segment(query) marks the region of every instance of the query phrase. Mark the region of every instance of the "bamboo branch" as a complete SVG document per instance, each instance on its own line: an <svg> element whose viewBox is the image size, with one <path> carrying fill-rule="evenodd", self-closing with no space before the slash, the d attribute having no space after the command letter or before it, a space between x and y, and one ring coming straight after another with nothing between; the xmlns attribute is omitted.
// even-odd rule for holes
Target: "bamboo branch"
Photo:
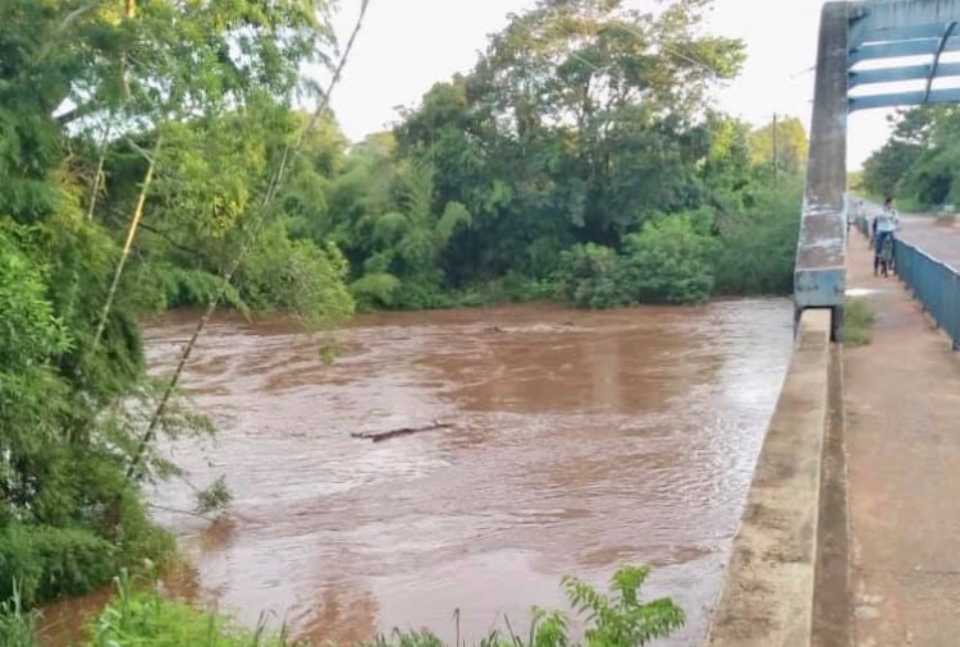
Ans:
<svg viewBox="0 0 960 647"><path fill-rule="evenodd" d="M127 50L122 50L119 62L119 75L124 94L125 99L129 100L131 96L131 92L127 72ZM135 19L136 15L136 4L135 0L126 0L125 7L125 19L128 21Z"/></svg>
<svg viewBox="0 0 960 647"><path fill-rule="evenodd" d="M139 443L127 472L127 477L132 477L139 468L147 448L152 443L157 429L180 379L196 343L226 292L235 274L241 266L244 257L266 219L275 197L285 178L287 162L292 152L300 148L308 135L327 111L332 93L339 82L353 46L362 26L370 0L362 0L361 7L359 15L332 77L310 120L302 130L295 143L286 145L277 170L273 176L265 194L250 234L223 277L222 285L199 320L189 341L184 347L176 368Z"/></svg>
<svg viewBox="0 0 960 647"><path fill-rule="evenodd" d="M90 197L90 202L87 216L89 221L93 218L98 193L100 189L100 181L102 176L105 163L107 141L111 132L113 123L111 119L105 130L99 147L100 153L99 157L93 185Z"/></svg>
<svg viewBox="0 0 960 647"><path fill-rule="evenodd" d="M102 310L92 345L91 352L97 348L105 328L106 324L126 261L135 238L142 215L146 196L153 177L156 164L156 155L162 143L162 135L157 141L149 158L149 163L130 225L120 259L118 262L108 294Z"/></svg>
<svg viewBox="0 0 960 647"><path fill-rule="evenodd" d="M145 222L141 221L139 227L158 236L174 248L196 257L201 260L206 260L206 254L197 250L184 245L176 241L167 231L160 229Z"/></svg>

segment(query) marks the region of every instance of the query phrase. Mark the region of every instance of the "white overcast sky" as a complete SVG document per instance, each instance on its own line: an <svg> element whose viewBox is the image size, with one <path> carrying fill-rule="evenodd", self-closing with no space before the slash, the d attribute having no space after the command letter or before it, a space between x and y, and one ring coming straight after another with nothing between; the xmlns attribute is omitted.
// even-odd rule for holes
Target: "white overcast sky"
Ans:
<svg viewBox="0 0 960 647"><path fill-rule="evenodd" d="M395 106L415 104L434 82L471 68L489 33L498 31L507 23L507 14L533 6L536 0L370 0L367 17L332 103L346 135L355 141L388 125L396 119ZM719 94L720 105L728 112L757 124L767 123L774 114L800 116L809 127L813 86L819 15L824 0L716 0L709 22L710 32L744 39L749 57L742 75ZM889 131L885 109L853 113L849 122L848 168L858 168L869 153L883 144ZM344 43L359 9L360 0L340 0L342 7L335 24ZM638 5L650 0L631 0Z"/></svg>

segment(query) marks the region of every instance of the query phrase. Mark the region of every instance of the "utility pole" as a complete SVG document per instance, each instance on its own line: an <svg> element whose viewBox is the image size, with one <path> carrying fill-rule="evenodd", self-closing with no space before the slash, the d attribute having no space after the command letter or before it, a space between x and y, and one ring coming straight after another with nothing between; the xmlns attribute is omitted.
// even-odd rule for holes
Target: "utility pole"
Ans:
<svg viewBox="0 0 960 647"><path fill-rule="evenodd" d="M779 160L778 151L778 117L776 112L774 111L772 123L772 139L773 163L774 183L776 187L778 184L778 158Z"/></svg>

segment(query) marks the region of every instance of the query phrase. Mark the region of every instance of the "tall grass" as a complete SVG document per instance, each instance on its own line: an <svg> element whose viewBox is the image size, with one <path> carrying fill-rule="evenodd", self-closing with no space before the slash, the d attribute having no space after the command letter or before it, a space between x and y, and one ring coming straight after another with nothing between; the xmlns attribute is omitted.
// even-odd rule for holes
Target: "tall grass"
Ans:
<svg viewBox="0 0 960 647"><path fill-rule="evenodd" d="M0 647L36 647L35 628L38 612L24 609L18 584L14 583L12 596L0 605Z"/></svg>

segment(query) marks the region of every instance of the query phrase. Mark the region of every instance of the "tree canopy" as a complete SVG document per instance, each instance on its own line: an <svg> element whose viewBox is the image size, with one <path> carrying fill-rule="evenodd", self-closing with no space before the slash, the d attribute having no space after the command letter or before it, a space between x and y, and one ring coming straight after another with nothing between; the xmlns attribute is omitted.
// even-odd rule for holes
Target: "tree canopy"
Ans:
<svg viewBox="0 0 960 647"><path fill-rule="evenodd" d="M906 201L907 206L925 209L957 203L960 198L960 186L958 166L960 159L960 148L955 135L960 127L960 109L952 105L937 105L900 110L891 118L892 132L888 142L868 158L864 166L861 182L864 189L875 196L896 196Z"/></svg>

